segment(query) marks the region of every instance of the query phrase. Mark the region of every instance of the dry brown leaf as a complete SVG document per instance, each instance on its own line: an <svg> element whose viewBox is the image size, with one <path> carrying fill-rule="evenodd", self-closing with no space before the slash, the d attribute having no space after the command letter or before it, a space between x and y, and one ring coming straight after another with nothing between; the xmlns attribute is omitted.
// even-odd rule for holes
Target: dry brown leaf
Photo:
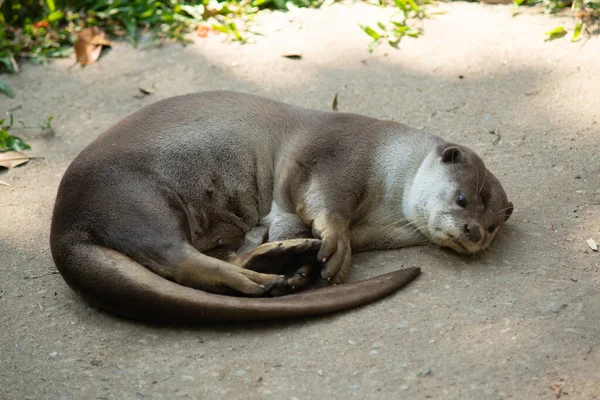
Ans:
<svg viewBox="0 0 600 400"><path fill-rule="evenodd" d="M103 46L111 46L110 42L107 38L106 33L97 27L83 29L79 34L78 41L74 44L74 48L77 60L82 65L88 65L96 61L100 56Z"/></svg>
<svg viewBox="0 0 600 400"><path fill-rule="evenodd" d="M551 387L551 388L554 392L555 398L558 399L561 397L562 393L562 388L558 385L556 384Z"/></svg>
<svg viewBox="0 0 600 400"><path fill-rule="evenodd" d="M150 86L152 87L142 86L138 86L138 90L145 95L150 95L155 93L155 85Z"/></svg>
<svg viewBox="0 0 600 400"><path fill-rule="evenodd" d="M0 168L10 169L20 165L28 162L31 158L26 154L22 152L9 151L9 152L0 153Z"/></svg>
<svg viewBox="0 0 600 400"><path fill-rule="evenodd" d="M209 36L212 36L217 35L221 32L207 25L199 25L196 31L197 36L200 37L205 38Z"/></svg>
<svg viewBox="0 0 600 400"><path fill-rule="evenodd" d="M44 20L43 20L35 23L34 26L36 28L48 28L50 25L48 21Z"/></svg>

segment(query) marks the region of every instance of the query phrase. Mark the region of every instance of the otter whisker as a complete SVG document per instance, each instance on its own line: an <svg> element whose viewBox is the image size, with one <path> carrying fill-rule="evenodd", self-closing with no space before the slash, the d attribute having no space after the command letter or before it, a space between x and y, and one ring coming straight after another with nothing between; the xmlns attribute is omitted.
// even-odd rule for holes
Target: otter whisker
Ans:
<svg viewBox="0 0 600 400"><path fill-rule="evenodd" d="M498 211L495 213L496 215L506 211L512 208L513 207L508 206L510 207L507 207Z"/></svg>
<svg viewBox="0 0 600 400"><path fill-rule="evenodd" d="M485 168L483 182L482 180L481 186L478 190L477 193L477 195L478 197L483 189L487 175L487 168Z"/></svg>

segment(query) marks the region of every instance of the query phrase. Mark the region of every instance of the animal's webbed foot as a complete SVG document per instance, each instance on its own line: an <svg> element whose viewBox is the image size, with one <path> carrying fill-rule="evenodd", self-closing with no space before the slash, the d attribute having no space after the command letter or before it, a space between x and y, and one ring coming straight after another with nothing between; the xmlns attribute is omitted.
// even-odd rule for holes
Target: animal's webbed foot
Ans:
<svg viewBox="0 0 600 400"><path fill-rule="evenodd" d="M305 288L318 277L321 265L318 261L317 255L322 245L321 239L293 239L289 240L267 243L259 246L247 254L234 260L233 263L244 269L265 273L273 273L282 274L286 276L284 285L277 285L268 292L269 295L278 296L301 290Z"/></svg>

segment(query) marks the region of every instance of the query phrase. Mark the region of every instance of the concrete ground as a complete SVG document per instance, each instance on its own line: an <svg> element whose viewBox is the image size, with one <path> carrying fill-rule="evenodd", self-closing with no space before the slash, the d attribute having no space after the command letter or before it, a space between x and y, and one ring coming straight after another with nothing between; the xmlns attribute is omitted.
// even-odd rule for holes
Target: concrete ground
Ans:
<svg viewBox="0 0 600 400"><path fill-rule="evenodd" d="M32 125L54 114L54 137L42 137L34 131L18 132L30 142L37 159L0 177L11 187L0 185L0 399L132 399L136 398L319 399L371 398L376 399L600 399L600 255L585 244L590 237L600 243L600 41L596 36L582 46L564 39L545 43L543 34L564 20L528 13L512 17L510 7L455 3L441 6L450 12L425 22L425 37L403 40L400 51L383 47L370 56L366 49L369 41L356 24L384 20L388 11L361 4L262 16L256 45L223 44L220 37L201 39L186 47L170 45L142 50L119 43L95 65L70 68L72 60L56 61L45 67L25 65L19 75L5 76L18 97L0 97L0 112L13 108L16 117ZM120 319L94 309L74 294L56 272L48 247L49 222L59 179L74 156L99 133L142 106L169 96L210 89L233 89L264 95L303 106L328 110L339 91L339 110L404 121L475 149L502 181L516 209L493 249L478 258L467 258L431 246L356 255L351 278L356 280L409 266L421 266L424 274L406 289L373 305L328 317L279 322L192 327L147 325ZM138 86L154 87L155 94L141 97ZM302 53L302 61L282 58L285 53Z"/></svg>

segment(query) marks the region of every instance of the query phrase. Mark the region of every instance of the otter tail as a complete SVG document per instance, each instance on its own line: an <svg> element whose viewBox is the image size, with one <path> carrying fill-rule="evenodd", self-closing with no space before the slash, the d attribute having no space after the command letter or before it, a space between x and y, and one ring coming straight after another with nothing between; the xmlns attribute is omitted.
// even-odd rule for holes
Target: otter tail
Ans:
<svg viewBox="0 0 600 400"><path fill-rule="evenodd" d="M121 316L146 321L188 323L263 320L325 314L365 305L397 291L419 275L420 268L409 268L358 282L323 288L275 298L253 298L228 296L209 293L179 285L161 277L119 252L96 245L79 243L69 248L69 255L62 254L56 265L68 284L90 302L100 308Z"/></svg>

